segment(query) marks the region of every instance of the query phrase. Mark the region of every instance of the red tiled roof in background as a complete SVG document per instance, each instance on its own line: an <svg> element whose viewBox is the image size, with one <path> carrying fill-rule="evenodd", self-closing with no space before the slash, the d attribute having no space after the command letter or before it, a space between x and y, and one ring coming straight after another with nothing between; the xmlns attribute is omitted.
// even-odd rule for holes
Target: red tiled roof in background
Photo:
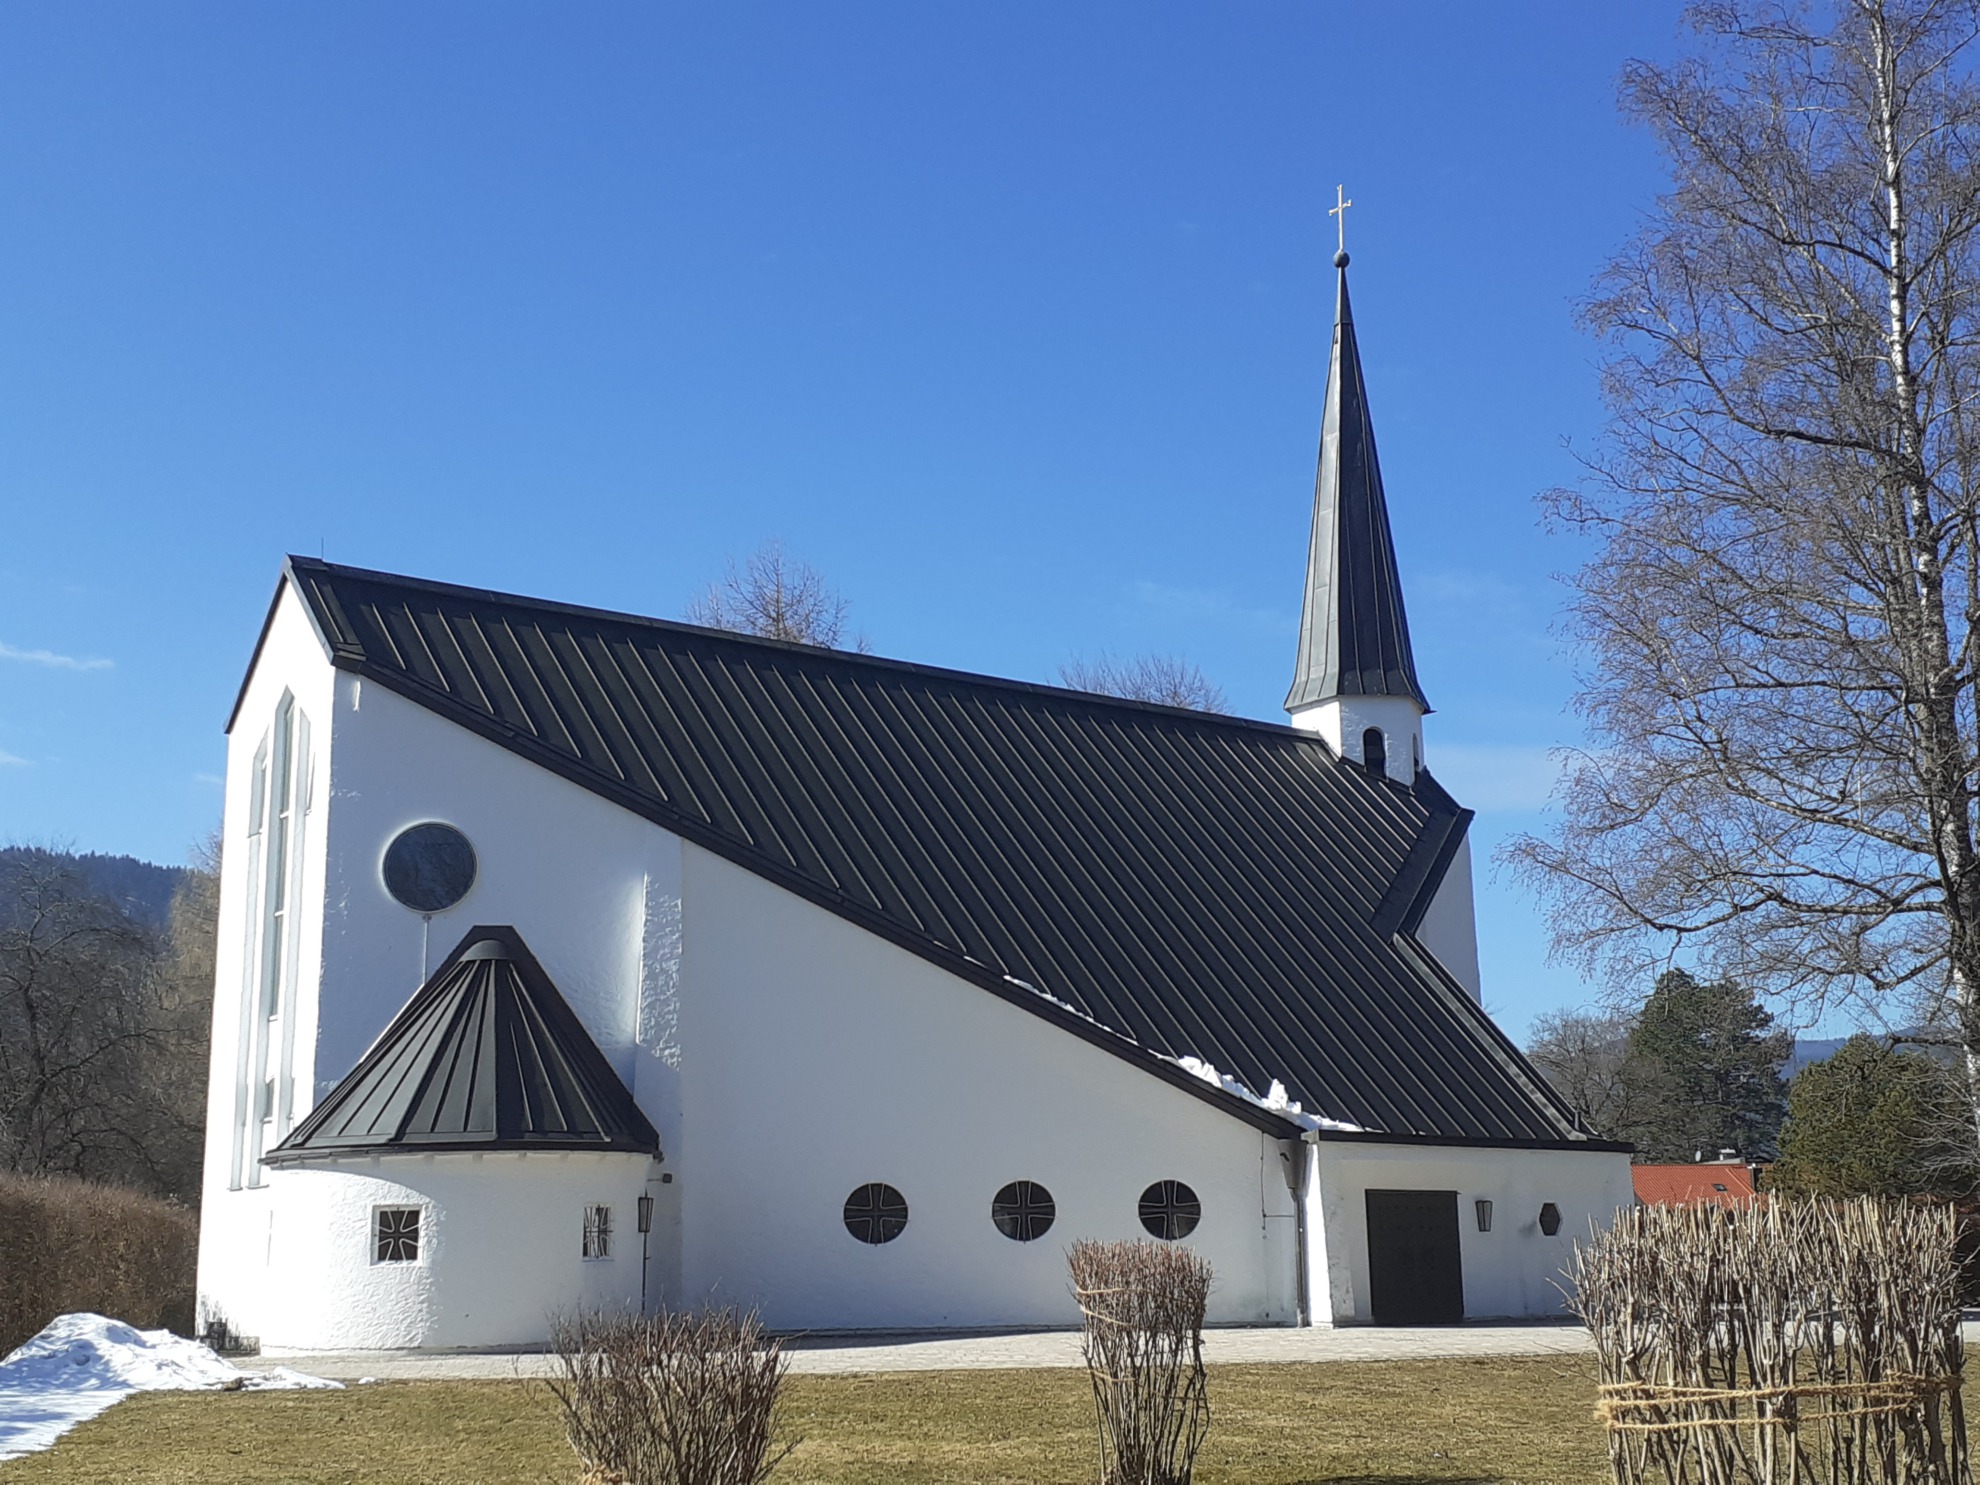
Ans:
<svg viewBox="0 0 1980 1485"><path fill-rule="evenodd" d="M1635 1193L1639 1203L1650 1204L1689 1205L1751 1202L1757 1196L1753 1167L1744 1163L1722 1162L1696 1162L1671 1164L1636 1164L1631 1167Z"/></svg>

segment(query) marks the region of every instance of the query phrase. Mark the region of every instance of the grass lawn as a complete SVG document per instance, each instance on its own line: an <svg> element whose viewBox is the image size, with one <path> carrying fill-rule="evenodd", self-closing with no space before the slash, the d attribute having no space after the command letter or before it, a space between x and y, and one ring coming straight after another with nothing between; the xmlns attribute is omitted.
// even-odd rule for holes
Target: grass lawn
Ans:
<svg viewBox="0 0 1980 1485"><path fill-rule="evenodd" d="M539 1385L507 1382L378 1384L336 1392L139 1395L76 1430L48 1452L0 1466L0 1485L60 1482L64 1485L232 1485L236 1482L296 1482L300 1485L572 1485L578 1476L550 1399ZM1607 1479L1599 1429L1592 1419L1593 1367L1578 1357L1218 1367L1211 1370L1212 1427L1196 1476L1205 1485L1412 1485L1416 1482L1599 1482ZM803 1440L773 1478L780 1485L877 1485L881 1482L1092 1482L1098 1474L1090 1395L1083 1370L1037 1370L791 1378L786 1387L785 1427Z"/></svg>

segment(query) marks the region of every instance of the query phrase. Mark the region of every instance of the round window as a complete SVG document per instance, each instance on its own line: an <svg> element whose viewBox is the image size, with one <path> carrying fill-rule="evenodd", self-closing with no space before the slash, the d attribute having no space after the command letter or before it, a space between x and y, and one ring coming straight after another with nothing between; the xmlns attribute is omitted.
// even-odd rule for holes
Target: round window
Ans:
<svg viewBox="0 0 1980 1485"><path fill-rule="evenodd" d="M1159 1240L1174 1241L1187 1237L1197 1226L1201 1217L1201 1206L1195 1191L1181 1181L1161 1180L1148 1187L1140 1197L1139 1216L1144 1229Z"/></svg>
<svg viewBox="0 0 1980 1485"><path fill-rule="evenodd" d="M459 903L474 885L477 874L477 857L469 840L456 828L434 821L411 826L394 837L385 853L382 865L383 882L393 898L408 908L423 913L441 912Z"/></svg>
<svg viewBox="0 0 1980 1485"><path fill-rule="evenodd" d="M877 1245L892 1241L904 1230L908 1220L908 1206L904 1197L896 1188L884 1183L869 1183L858 1188L846 1199L842 1218L849 1233L860 1242Z"/></svg>
<svg viewBox="0 0 1980 1485"><path fill-rule="evenodd" d="M1055 1219L1055 1203L1048 1189L1036 1182L1020 1180L1003 1186L993 1199L991 1210L993 1223L1004 1236L1019 1242L1028 1242L1043 1236L1051 1227Z"/></svg>

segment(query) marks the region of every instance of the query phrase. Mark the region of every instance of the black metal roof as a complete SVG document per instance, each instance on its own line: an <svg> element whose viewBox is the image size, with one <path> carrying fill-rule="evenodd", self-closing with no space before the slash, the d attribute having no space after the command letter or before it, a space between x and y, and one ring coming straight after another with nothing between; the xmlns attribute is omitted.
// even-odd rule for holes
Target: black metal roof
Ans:
<svg viewBox="0 0 1980 1485"><path fill-rule="evenodd" d="M1290 711L1340 695L1408 696L1430 711L1414 666L1402 591L1349 299L1344 253L1339 261L1337 317L1326 390L1308 566L1294 680L1284 706Z"/></svg>
<svg viewBox="0 0 1980 1485"><path fill-rule="evenodd" d="M400 1012L354 1069L265 1160L273 1165L320 1155L508 1149L659 1152L659 1136L513 927L476 926Z"/></svg>
<svg viewBox="0 0 1980 1485"><path fill-rule="evenodd" d="M368 678L1281 1136L1294 1127L1179 1069L1170 1059L1195 1055L1263 1094L1277 1078L1308 1112L1368 1129L1454 1141L1547 1142L1577 1138L1573 1116L1463 989L1408 943L1470 820L1426 772L1409 788L1341 763L1321 741L1283 726L1137 703L291 558L287 569L337 667Z"/></svg>

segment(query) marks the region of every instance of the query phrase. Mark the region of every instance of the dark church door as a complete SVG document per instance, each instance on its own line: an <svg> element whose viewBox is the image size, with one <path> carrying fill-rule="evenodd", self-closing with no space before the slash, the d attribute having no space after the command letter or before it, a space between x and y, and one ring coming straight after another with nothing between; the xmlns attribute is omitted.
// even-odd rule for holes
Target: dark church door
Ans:
<svg viewBox="0 0 1980 1485"><path fill-rule="evenodd" d="M1369 1246L1372 1320L1379 1325L1413 1325L1455 1323L1463 1319L1464 1307L1460 1259L1457 1192L1443 1191L1369 1190L1365 1195Z"/></svg>

